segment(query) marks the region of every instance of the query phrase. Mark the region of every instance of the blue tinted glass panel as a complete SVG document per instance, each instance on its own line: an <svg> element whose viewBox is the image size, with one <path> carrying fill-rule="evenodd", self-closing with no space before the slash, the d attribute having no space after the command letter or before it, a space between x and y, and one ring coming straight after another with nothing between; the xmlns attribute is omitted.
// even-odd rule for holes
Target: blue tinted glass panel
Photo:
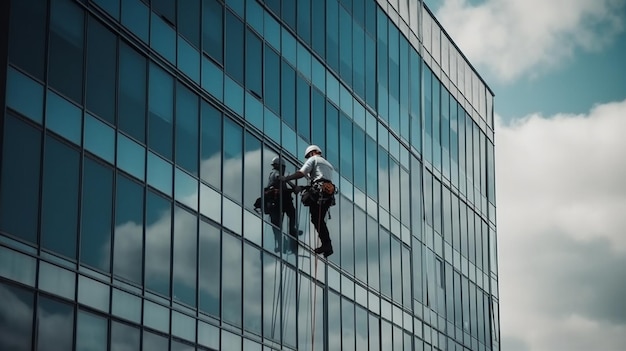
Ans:
<svg viewBox="0 0 626 351"><path fill-rule="evenodd" d="M184 37L194 46L198 48L200 47L200 29L201 13L200 8L201 4L201 0L187 0L177 2L177 13L178 19L177 24L177 28L180 34Z"/></svg>
<svg viewBox="0 0 626 351"><path fill-rule="evenodd" d="M400 80L399 39L400 34L396 26L392 22L388 22L389 27L388 36L389 62L388 70L389 104L389 119L391 128L397 133L399 133L400 109L399 103L400 101Z"/></svg>
<svg viewBox="0 0 626 351"><path fill-rule="evenodd" d="M281 14L282 19L293 29L295 30L296 28L296 2L292 1L282 1Z"/></svg>
<svg viewBox="0 0 626 351"><path fill-rule="evenodd" d="M266 105L278 114L280 111L280 103L281 99L280 92L280 74L280 56L267 45L265 48L265 58L264 62L265 70L264 80L265 88L264 100Z"/></svg>
<svg viewBox="0 0 626 351"><path fill-rule="evenodd" d="M319 28L326 28L325 17L325 1L311 1L311 25L313 29L311 32L311 40L313 49L323 58L325 57L326 49L325 50L326 38L326 32L323 30L316 30Z"/></svg>
<svg viewBox="0 0 626 351"><path fill-rule="evenodd" d="M335 166L337 171L339 170L339 113L337 109L331 104L328 101L326 104L326 149L324 150L328 161Z"/></svg>
<svg viewBox="0 0 626 351"><path fill-rule="evenodd" d="M244 329L252 331L260 335L262 331L262 304L260 300L263 292L262 286L262 271L263 265L261 259L262 256L260 251L252 245L246 244L244 246L243 281L243 319Z"/></svg>
<svg viewBox="0 0 626 351"><path fill-rule="evenodd" d="M175 16L176 6L175 2L167 0L151 0L152 5L152 9L157 12L167 21L173 25L177 24Z"/></svg>
<svg viewBox="0 0 626 351"><path fill-rule="evenodd" d="M0 276L30 286L35 286L36 278L36 260L31 256L6 248L4 246L0 248Z"/></svg>
<svg viewBox="0 0 626 351"><path fill-rule="evenodd" d="M263 37L264 31L264 10L257 1L246 1L246 20L249 25L253 28Z"/></svg>
<svg viewBox="0 0 626 351"><path fill-rule="evenodd" d="M173 165L152 152L148 152L148 171L147 180L148 184L168 195L172 196L173 176Z"/></svg>
<svg viewBox="0 0 626 351"><path fill-rule="evenodd" d="M203 180L214 186L218 189L221 189L222 150L222 116L221 112L202 100L201 111L202 115L201 126L201 144L200 175Z"/></svg>
<svg viewBox="0 0 626 351"><path fill-rule="evenodd" d="M222 285L222 295L223 299L222 303L223 319L228 322L240 326L242 325L242 245L241 240L231 235L223 235L222 256L222 266L224 281Z"/></svg>
<svg viewBox="0 0 626 351"><path fill-rule="evenodd" d="M297 6L297 31L299 36L307 43L311 43L311 0L301 0L296 2Z"/></svg>
<svg viewBox="0 0 626 351"><path fill-rule="evenodd" d="M231 77L226 76L224 85L225 89L225 96L224 101L226 105L239 115L242 116L244 115L244 89L236 82L230 78Z"/></svg>
<svg viewBox="0 0 626 351"><path fill-rule="evenodd" d="M340 100L339 98L340 94L339 90L340 84L336 77L330 72L332 71L326 71L326 82L327 80L326 89L327 97L332 101L338 106L340 105Z"/></svg>
<svg viewBox="0 0 626 351"><path fill-rule="evenodd" d="M140 350L140 329L115 321L111 321L111 350Z"/></svg>
<svg viewBox="0 0 626 351"><path fill-rule="evenodd" d="M265 40L271 44L276 50L281 51L281 27L279 23L275 20L269 12L265 12L264 20L265 28Z"/></svg>
<svg viewBox="0 0 626 351"><path fill-rule="evenodd" d="M245 100L245 119L260 130L263 130L263 103L254 96L246 91Z"/></svg>
<svg viewBox="0 0 626 351"><path fill-rule="evenodd" d="M356 93L364 99L365 97L365 34L362 27L355 23L353 26L353 42L352 47L353 51L352 54L353 82L353 86Z"/></svg>
<svg viewBox="0 0 626 351"><path fill-rule="evenodd" d="M203 51L207 53L215 60L220 63L223 63L223 33L224 29L223 22L223 5L217 0L204 0L202 3L202 31Z"/></svg>
<svg viewBox="0 0 626 351"><path fill-rule="evenodd" d="M140 284L142 281L143 261L142 257L143 247L142 243L143 239L144 205L143 196L144 191L143 187L126 177L118 174L116 184L116 200L114 241L113 273L118 276Z"/></svg>
<svg viewBox="0 0 626 351"><path fill-rule="evenodd" d="M360 128L355 125L353 133L353 149L354 181L354 185L358 187L362 190L366 189L365 185L366 183L366 164L365 159L366 155L365 150L365 132Z"/></svg>
<svg viewBox="0 0 626 351"><path fill-rule="evenodd" d="M326 60L335 72L339 72L339 3L335 0L326 0Z"/></svg>
<svg viewBox="0 0 626 351"><path fill-rule="evenodd" d="M109 162L114 164L115 156L115 133L114 129L98 119L88 114L85 114L85 131L84 142L85 149L91 152Z"/></svg>
<svg viewBox="0 0 626 351"><path fill-rule="evenodd" d="M377 108L376 97L376 75L372 74L376 69L376 44L374 39L366 34L365 43L365 72L371 72L365 76L365 97L368 105L373 108Z"/></svg>
<svg viewBox="0 0 626 351"><path fill-rule="evenodd" d="M198 96L178 82L176 93L176 163L187 170L194 175L198 175L199 133L199 103Z"/></svg>
<svg viewBox="0 0 626 351"><path fill-rule="evenodd" d="M286 61L282 61L281 68L281 90L280 88L281 96L281 115L283 120L292 127L295 127L295 98L296 72Z"/></svg>
<svg viewBox="0 0 626 351"><path fill-rule="evenodd" d="M388 120L388 101L389 97L388 78L389 55L388 44L388 19L382 10L378 9L377 36L377 58L378 64L377 68L378 88L378 112L384 120Z"/></svg>
<svg viewBox="0 0 626 351"><path fill-rule="evenodd" d="M282 145L286 150L292 154L297 154L297 138L296 133L294 130L284 123L282 125Z"/></svg>
<svg viewBox="0 0 626 351"><path fill-rule="evenodd" d="M51 0L50 27L49 52L48 81L51 86L78 103L82 103L84 34L84 12L76 3L70 0Z"/></svg>
<svg viewBox="0 0 626 351"><path fill-rule="evenodd" d="M352 43L352 19L349 13L344 9L346 8L340 6L339 17L339 37L340 59L340 69L339 71L342 78L348 85L352 85L352 50L353 52Z"/></svg>
<svg viewBox="0 0 626 351"><path fill-rule="evenodd" d="M78 199L79 152L49 136L46 141L44 158L42 216L41 243L43 247L71 258L76 258Z"/></svg>
<svg viewBox="0 0 626 351"><path fill-rule="evenodd" d="M326 120L325 115L326 101L323 95L316 89L311 89L311 119L313 123L311 123L311 142L319 146L322 150L326 150Z"/></svg>
<svg viewBox="0 0 626 351"><path fill-rule="evenodd" d="M352 168L353 160L353 143L352 132L353 126L351 121L345 114L341 113L340 122L340 169L341 175L351 181L353 178Z"/></svg>
<svg viewBox="0 0 626 351"><path fill-rule="evenodd" d="M150 9L140 0L122 0L121 18L122 24L132 31L136 35L145 42L148 42L149 36L149 19Z"/></svg>
<svg viewBox="0 0 626 351"><path fill-rule="evenodd" d="M229 11L226 11L225 16L225 32L224 63L225 71L242 85L244 81L244 24L233 14Z"/></svg>
<svg viewBox="0 0 626 351"><path fill-rule="evenodd" d="M219 318L220 314L220 293L221 271L220 267L221 257L221 233L218 228L201 220L200 225L198 249L199 247L198 295L198 306L200 310L211 315Z"/></svg>
<svg viewBox="0 0 626 351"><path fill-rule="evenodd" d="M32 243L37 243L37 225L39 213L39 192L41 133L37 130L7 114L4 127L4 140L2 160L2 181L0 185L0 230Z"/></svg>
<svg viewBox="0 0 626 351"><path fill-rule="evenodd" d="M246 82L246 87L259 97L263 97L262 84L262 72L263 64L261 59L262 57L262 50L263 46L262 41L250 30L246 30L246 70L245 74Z"/></svg>
<svg viewBox="0 0 626 351"><path fill-rule="evenodd" d="M243 18L245 16L244 11L244 0L226 0L226 5L241 17Z"/></svg>
<svg viewBox="0 0 626 351"><path fill-rule="evenodd" d="M274 140L275 142L280 143L281 137L281 125L280 118L274 113L265 107L264 112L264 131L265 135Z"/></svg>
<svg viewBox="0 0 626 351"><path fill-rule="evenodd" d="M83 174L83 191L81 221L80 261L86 264L106 272L110 272L110 245L112 237L113 179L113 170L87 158L84 158Z"/></svg>
<svg viewBox="0 0 626 351"><path fill-rule="evenodd" d="M198 181L194 178L185 172L177 168L175 170L175 199L180 202L184 204L197 211L198 209L198 198L199 200L198 191Z"/></svg>
<svg viewBox="0 0 626 351"><path fill-rule="evenodd" d="M173 77L152 63L150 66L149 101L149 126L148 143L149 147L168 159L172 159L172 145L174 101L174 81Z"/></svg>
<svg viewBox="0 0 626 351"><path fill-rule="evenodd" d="M201 82L200 81L200 52L198 51L191 45L185 40L181 36L178 39L178 66L181 71L190 78L197 83Z"/></svg>
<svg viewBox="0 0 626 351"><path fill-rule="evenodd" d="M297 118L297 129L299 134L307 140L309 140L310 136L311 113L310 98L310 86L302 77L298 75L297 78L297 85L296 89L297 99L297 110L296 114Z"/></svg>
<svg viewBox="0 0 626 351"><path fill-rule="evenodd" d="M77 319L76 344L76 351L106 351L108 340L107 336L108 332L108 322L106 318L80 310Z"/></svg>
<svg viewBox="0 0 626 351"><path fill-rule="evenodd" d="M146 222L145 245L145 284L146 288L166 296L170 296L170 274L172 230L171 226L172 220L172 205L170 201L149 190L146 197Z"/></svg>
<svg viewBox="0 0 626 351"><path fill-rule="evenodd" d="M43 120L43 88L40 84L13 68L9 66L7 74L7 91L6 89L7 106L28 117L34 121L41 124Z"/></svg>
<svg viewBox="0 0 626 351"><path fill-rule="evenodd" d="M66 138L76 144L81 145L81 135L82 111L76 106L53 92L49 91L46 107L46 126L51 130Z"/></svg>
<svg viewBox="0 0 626 351"><path fill-rule="evenodd" d="M143 330L143 346L142 350L163 351L169 351L169 342L167 338L161 335L159 335Z"/></svg>
<svg viewBox="0 0 626 351"><path fill-rule="evenodd" d="M204 89L220 101L223 101L224 89L224 74L221 68L217 66L214 62L203 56L202 59L202 77L201 84Z"/></svg>
<svg viewBox="0 0 626 351"><path fill-rule="evenodd" d="M37 350L45 351L60 350L71 350L73 345L74 315L74 310L73 306L68 304L59 302L55 300L42 296L38 300L38 307L37 312L38 316L37 329ZM63 321L61 324L59 321Z"/></svg>
<svg viewBox="0 0 626 351"><path fill-rule="evenodd" d="M173 275L172 280L173 296L175 300L190 306L196 307L197 253L197 248L198 230L197 217L183 209L176 207L174 212L173 255Z"/></svg>
<svg viewBox="0 0 626 351"><path fill-rule="evenodd" d="M20 67L42 81L44 81L45 43L47 35L46 31L47 23L47 2L32 0L28 1L20 0L12 0L10 6L9 42L9 61L14 64ZM28 46L23 44L28 42Z"/></svg>
<svg viewBox="0 0 626 351"><path fill-rule="evenodd" d="M86 96L86 107L92 112L111 123L115 123L115 85L117 46L117 39L115 35L96 20L91 17L88 22L87 41L87 52L85 92Z"/></svg>
<svg viewBox="0 0 626 351"><path fill-rule="evenodd" d="M176 63L176 33L174 29L157 14L153 12L151 15L151 26L150 45L152 48L166 59L172 63Z"/></svg>
<svg viewBox="0 0 626 351"><path fill-rule="evenodd" d="M110 15L115 19L119 19L120 11L120 5L119 0L94 0L94 1L99 7L103 9Z"/></svg>
<svg viewBox="0 0 626 351"><path fill-rule="evenodd" d="M118 132L117 149L117 166L127 172L141 180L145 180L145 148L122 134Z"/></svg>
<svg viewBox="0 0 626 351"><path fill-rule="evenodd" d="M6 284L0 284L0 294L2 294L4 302L3 307L0 311L0 328L6 336L0 338L0 348L4 350L26 351L32 349L33 326L34 308L34 296L32 292Z"/></svg>
<svg viewBox="0 0 626 351"><path fill-rule="evenodd" d="M129 46L122 42L120 45L119 62L119 76L118 97L119 101L118 114L118 127L141 142L145 142L146 112L147 82L146 59L136 51Z"/></svg>
<svg viewBox="0 0 626 351"><path fill-rule="evenodd" d="M224 182L223 187L224 193L241 202L242 194L243 148L243 128L227 117L224 124L223 153L224 161L223 174L229 176L224 178Z"/></svg>
<svg viewBox="0 0 626 351"><path fill-rule="evenodd" d="M281 33L282 42L281 53L284 58L292 65L295 67L297 66L297 43L296 39L287 29L283 27Z"/></svg>
<svg viewBox="0 0 626 351"><path fill-rule="evenodd" d="M312 74L311 79L314 86L321 91L324 92L326 91L326 71L324 67L317 58L312 58Z"/></svg>

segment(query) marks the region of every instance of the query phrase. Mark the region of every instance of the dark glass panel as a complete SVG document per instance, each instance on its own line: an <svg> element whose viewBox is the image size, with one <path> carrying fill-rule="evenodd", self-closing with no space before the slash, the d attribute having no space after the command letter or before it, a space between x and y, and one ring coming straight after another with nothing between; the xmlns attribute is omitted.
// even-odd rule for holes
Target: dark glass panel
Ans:
<svg viewBox="0 0 626 351"><path fill-rule="evenodd" d="M365 51L364 55L365 61L365 72L368 72L365 75L365 95L366 101L369 106L373 108L377 108L376 97L377 82L377 78L375 74L372 73L376 71L376 43L372 36L365 35Z"/></svg>
<svg viewBox="0 0 626 351"><path fill-rule="evenodd" d="M162 197L151 191L148 191L146 197L145 260L145 288L169 297L170 296L171 256L172 231L171 227L172 215L172 205L170 201Z"/></svg>
<svg viewBox="0 0 626 351"><path fill-rule="evenodd" d="M301 77L303 76L297 75L297 82L296 90L297 98L296 112L297 120L297 129L299 134L307 140L311 139L310 138L311 110L311 105L310 92L311 88L307 82Z"/></svg>
<svg viewBox="0 0 626 351"><path fill-rule="evenodd" d="M411 145L421 153L421 115L420 111L421 101L421 83L420 76L421 74L420 69L421 59L415 50L412 48L409 50L410 54L410 112L411 120L410 124L411 132Z"/></svg>
<svg viewBox="0 0 626 351"><path fill-rule="evenodd" d="M237 17L229 11L225 11L225 26L224 65L225 71L239 83L243 86L244 82L244 30L245 26Z"/></svg>
<svg viewBox="0 0 626 351"><path fill-rule="evenodd" d="M297 30L298 34L305 42L311 44L311 0L301 0L293 3L297 3ZM317 1L322 3L324 1Z"/></svg>
<svg viewBox="0 0 626 351"><path fill-rule="evenodd" d="M240 239L228 234L223 234L223 243L222 268L223 272L222 291L223 298L222 303L223 319L228 322L238 326L242 326L242 247L242 243Z"/></svg>
<svg viewBox="0 0 626 351"><path fill-rule="evenodd" d="M112 229L113 189L113 170L103 165L88 158L84 158L83 174L83 192L81 220L80 261L86 264L106 272L110 272Z"/></svg>
<svg viewBox="0 0 626 351"><path fill-rule="evenodd" d="M378 148L375 140L374 140L368 136L366 139L365 148L366 168L367 194L374 199L378 199L378 173L377 154Z"/></svg>
<svg viewBox="0 0 626 351"><path fill-rule="evenodd" d="M245 206L253 210L253 205L257 197L259 197L262 191L264 185L262 183L265 176L262 173L262 166L260 162L257 161L261 159L262 151L262 144L260 140L248 132L245 132L245 139L244 182L243 202ZM269 164L269 160L265 163Z"/></svg>
<svg viewBox="0 0 626 351"><path fill-rule="evenodd" d="M354 209L354 231L355 241L354 245L355 261L355 276L363 282L367 282L368 263L367 256L367 240L363 240L363 235L367 235L366 227L367 221L367 215L363 210L355 206Z"/></svg>
<svg viewBox="0 0 626 351"><path fill-rule="evenodd" d="M346 219L340 221L340 255L341 267L349 273L354 274L354 234L355 230L353 220L354 216L353 215L354 204L345 197L341 196L339 200L341 217Z"/></svg>
<svg viewBox="0 0 626 351"><path fill-rule="evenodd" d="M144 190L142 186L132 181L128 178L118 173L116 184L116 212L114 238L114 261L113 270L114 274L121 277L137 283L142 283L143 254L143 236L144 214Z"/></svg>
<svg viewBox="0 0 626 351"><path fill-rule="evenodd" d="M312 87L311 92L311 137L310 141L315 144L319 146L322 150L326 150L326 127L325 108L326 108L324 95L318 90Z"/></svg>
<svg viewBox="0 0 626 351"><path fill-rule="evenodd" d="M388 40L387 36L388 28L388 19L383 10L379 9L378 11L377 34L377 60L378 64L377 69L378 95L378 113L384 120L388 121L388 104L389 96L388 79L389 59Z"/></svg>
<svg viewBox="0 0 626 351"><path fill-rule="evenodd" d="M108 323L107 318L80 310L77 317L76 346L76 351L107 351L108 341L107 335L108 333Z"/></svg>
<svg viewBox="0 0 626 351"><path fill-rule="evenodd" d="M422 277L423 279L422 270L422 245L420 241L413 237L412 254L412 267L413 273L412 277L413 289L413 298L421 303L423 294L422 283Z"/></svg>
<svg viewBox="0 0 626 351"><path fill-rule="evenodd" d="M392 282L391 259L391 240L390 233L386 230L382 229L380 232L380 268L381 292L388 296L392 296Z"/></svg>
<svg viewBox="0 0 626 351"><path fill-rule="evenodd" d="M281 85L280 89L281 95L281 115L284 122L295 129L296 111L296 73L293 67L290 66L287 62L283 60L281 66Z"/></svg>
<svg viewBox="0 0 626 351"><path fill-rule="evenodd" d="M326 0L326 62L335 72L339 72L339 6L337 0Z"/></svg>
<svg viewBox="0 0 626 351"><path fill-rule="evenodd" d="M406 246L402 245L402 292L402 300L404 307L411 309L412 304L411 299L411 256L409 248Z"/></svg>
<svg viewBox="0 0 626 351"><path fill-rule="evenodd" d="M355 23L353 24L352 47L352 64L351 64L353 71L353 86L354 90L360 97L364 99L366 98L365 91L365 62L366 58L365 53L365 34L362 27L361 27Z"/></svg>
<svg viewBox="0 0 626 351"><path fill-rule="evenodd" d="M176 117L175 121L176 129L176 163L194 175L198 175L199 133L199 102L198 96L182 84L177 83L176 94Z"/></svg>
<svg viewBox="0 0 626 351"><path fill-rule="evenodd" d="M38 301L37 320L37 351L44 351L72 350L73 342L74 318L74 309L72 305L64 303L58 301L44 296L40 296Z"/></svg>
<svg viewBox="0 0 626 351"><path fill-rule="evenodd" d="M118 110L118 122L119 128L135 138L139 141L145 143L147 81L146 62L146 58L126 44L122 42L120 45L119 62L119 78L118 97L119 101Z"/></svg>
<svg viewBox="0 0 626 351"><path fill-rule="evenodd" d="M162 18L166 19L168 21L173 25L176 25L176 19L175 15L176 11L176 2L169 0L151 0L152 9L160 14Z"/></svg>
<svg viewBox="0 0 626 351"><path fill-rule="evenodd" d="M121 323L112 320L111 325L111 351L121 351L140 350L140 329Z"/></svg>
<svg viewBox="0 0 626 351"><path fill-rule="evenodd" d="M288 345L296 347L296 325L297 313L296 296L294 296L297 288L296 283L298 280L296 276L296 270L289 265L283 265L282 287L283 323L283 342Z"/></svg>
<svg viewBox="0 0 626 351"><path fill-rule="evenodd" d="M148 141L149 147L168 159L172 160L173 128L174 98L174 78L155 64L150 64L149 81L149 128Z"/></svg>
<svg viewBox="0 0 626 351"><path fill-rule="evenodd" d="M278 16L280 16L281 11L280 10L280 5L281 1L279 0L264 0L265 4Z"/></svg>
<svg viewBox="0 0 626 351"><path fill-rule="evenodd" d="M78 198L79 153L52 137L47 137L45 148L44 161L41 242L42 247L72 258L76 257Z"/></svg>
<svg viewBox="0 0 626 351"><path fill-rule="evenodd" d="M57 89L62 93L77 102L82 103L84 33L84 12L74 1L68 0L51 0L49 54L48 81L51 86Z"/></svg>
<svg viewBox="0 0 626 351"><path fill-rule="evenodd" d="M39 201L41 133L37 129L33 128L8 114L5 119L4 130L4 140L2 160L2 176L0 186L0 230L33 243L37 243L37 228L39 212Z"/></svg>
<svg viewBox="0 0 626 351"><path fill-rule="evenodd" d="M251 30L247 28L246 35L246 68L245 75L246 83L246 87L258 97L263 97L263 91L262 86L263 82L263 74L262 76L263 63L262 59L263 55L262 51L263 47L263 41ZM274 75L271 79L275 79Z"/></svg>
<svg viewBox="0 0 626 351"><path fill-rule="evenodd" d="M341 313L342 327L341 331L342 339L342 351L346 350L349 351L355 350L355 316L354 303L346 298L342 298L341 305Z"/></svg>
<svg viewBox="0 0 626 351"><path fill-rule="evenodd" d="M332 164L334 165L336 171L339 171L339 112L336 107L327 100L326 107L326 147L323 151L326 159Z"/></svg>
<svg viewBox="0 0 626 351"><path fill-rule="evenodd" d="M200 0L186 0L176 2L178 10L177 14L178 18L177 27L179 33L195 46L199 48L200 46L200 14L201 16L200 7Z"/></svg>
<svg viewBox="0 0 626 351"><path fill-rule="evenodd" d="M367 32L370 36L375 37L376 35L376 14L377 6L375 0L365 0L365 27Z"/></svg>
<svg viewBox="0 0 626 351"><path fill-rule="evenodd" d="M373 288L378 290L380 286L380 272L379 274L380 267L379 262L380 258L379 249L379 225L373 218L368 216L367 219L367 248L368 270L368 285Z"/></svg>
<svg viewBox="0 0 626 351"><path fill-rule="evenodd" d="M402 303L402 293L403 295L402 286L402 243L394 237L391 240L391 262L392 284L392 292L393 300L398 303Z"/></svg>
<svg viewBox="0 0 626 351"><path fill-rule="evenodd" d="M353 127L353 159L352 163L354 168L354 185L358 187L362 190L366 190L366 173L365 132L360 128L356 124Z"/></svg>
<svg viewBox="0 0 626 351"><path fill-rule="evenodd" d="M356 350L368 350L368 342L370 338L368 331L368 317L367 310L358 305L355 305L356 309L355 320Z"/></svg>
<svg viewBox="0 0 626 351"><path fill-rule="evenodd" d="M12 0L10 6L9 49L9 61L18 66L42 81L44 80L44 73L46 30L47 1L29 0Z"/></svg>
<svg viewBox="0 0 626 351"><path fill-rule="evenodd" d="M202 179L218 189L221 189L222 150L222 116L221 112L210 105L203 100L201 106L202 119L201 122L201 144L200 175Z"/></svg>
<svg viewBox="0 0 626 351"><path fill-rule="evenodd" d="M188 305L193 307L197 306L196 300L197 260L197 250L198 230L197 217L189 212L176 206L174 214L173 275L172 283L173 289L173 298Z"/></svg>
<svg viewBox="0 0 626 351"><path fill-rule="evenodd" d="M99 22L92 17L89 16L87 36L86 88L86 107L100 117L112 124L115 124L115 100L117 41L117 37Z"/></svg>
<svg viewBox="0 0 626 351"><path fill-rule="evenodd" d="M265 46L264 61L265 72L264 79L264 101L266 105L276 113L280 112L280 103L281 99L280 92L280 75L280 56L268 45Z"/></svg>
<svg viewBox="0 0 626 351"><path fill-rule="evenodd" d="M199 234L199 256L198 287L199 309L204 312L219 318L220 314L220 292L221 270L220 266L221 258L221 233L219 228L201 220Z"/></svg>
<svg viewBox="0 0 626 351"><path fill-rule="evenodd" d="M143 332L143 336L142 351L169 351L169 341L167 337L155 334L144 330Z"/></svg>
<svg viewBox="0 0 626 351"><path fill-rule="evenodd" d="M312 6L311 10L311 14L312 28L315 29L311 33L313 50L317 52L320 57L324 58L326 55L326 31L317 29L322 28L326 28L325 15L325 1L312 0L311 3Z"/></svg>
<svg viewBox="0 0 626 351"><path fill-rule="evenodd" d="M389 104L389 122L391 129L398 133L400 130L400 108L399 104L400 100L400 60L399 56L400 44L400 34L398 29L393 22L389 21L388 36L389 63L388 70Z"/></svg>
<svg viewBox="0 0 626 351"><path fill-rule="evenodd" d="M378 194L379 204L385 209L389 210L389 155L382 146L378 146Z"/></svg>
<svg viewBox="0 0 626 351"><path fill-rule="evenodd" d="M282 310L280 302L281 296L281 270L280 261L275 257L264 251L263 256L263 327L264 337L268 338L275 341L280 341L282 318Z"/></svg>
<svg viewBox="0 0 626 351"><path fill-rule="evenodd" d="M284 22L293 29L295 30L296 28L296 1L291 1L283 0L282 3L282 9L281 16Z"/></svg>
<svg viewBox="0 0 626 351"><path fill-rule="evenodd" d="M341 342L343 338L341 332L341 296L333 291L329 291L328 294L328 350L341 350L342 348Z"/></svg>
<svg viewBox="0 0 626 351"><path fill-rule="evenodd" d="M352 72L353 64L352 57L353 49L352 32L353 22L351 16L344 8L340 6L339 13L339 37L340 63L339 72L342 79L350 86L352 85Z"/></svg>
<svg viewBox="0 0 626 351"><path fill-rule="evenodd" d="M223 63L223 32L224 28L223 23L223 6L219 0L203 0L202 5L202 28L203 50L219 63Z"/></svg>
<svg viewBox="0 0 626 351"><path fill-rule="evenodd" d="M2 300L2 308L0 308L0 340L0 349L4 350L23 351L30 351L32 348L33 326L34 297L32 292L6 284L0 283L0 297Z"/></svg>

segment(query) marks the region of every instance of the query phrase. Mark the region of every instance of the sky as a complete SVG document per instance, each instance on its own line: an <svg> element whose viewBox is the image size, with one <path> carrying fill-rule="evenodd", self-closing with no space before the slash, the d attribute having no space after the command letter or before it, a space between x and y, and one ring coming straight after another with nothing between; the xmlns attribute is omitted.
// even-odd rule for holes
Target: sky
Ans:
<svg viewBox="0 0 626 351"><path fill-rule="evenodd" d="M626 0L424 0L454 41L494 92L496 120L496 176L501 346L502 351L626 350L626 141Z"/></svg>

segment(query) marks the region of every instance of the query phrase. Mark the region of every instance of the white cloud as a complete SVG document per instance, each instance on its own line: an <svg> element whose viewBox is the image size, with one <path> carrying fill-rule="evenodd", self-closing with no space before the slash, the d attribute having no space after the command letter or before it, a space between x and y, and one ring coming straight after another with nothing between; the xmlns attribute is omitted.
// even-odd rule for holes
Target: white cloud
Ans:
<svg viewBox="0 0 626 351"><path fill-rule="evenodd" d="M626 100L594 107L587 115L559 115L548 117L532 115L510 124L497 123L496 138L498 229L499 236L501 323L503 349L542 351L563 350L620 350L626 343L626 269L626 183L626 159L623 154L626 149Z"/></svg>
<svg viewBox="0 0 626 351"><path fill-rule="evenodd" d="M543 70L554 68L570 58L578 50L590 51L599 50L612 42L616 35L624 30L624 0L528 0L524 1L512 0L487 0L477 5L471 4L469 0L445 0L441 8L437 11L436 16L462 51L473 64L488 67L501 81L509 81L524 75L535 76Z"/></svg>

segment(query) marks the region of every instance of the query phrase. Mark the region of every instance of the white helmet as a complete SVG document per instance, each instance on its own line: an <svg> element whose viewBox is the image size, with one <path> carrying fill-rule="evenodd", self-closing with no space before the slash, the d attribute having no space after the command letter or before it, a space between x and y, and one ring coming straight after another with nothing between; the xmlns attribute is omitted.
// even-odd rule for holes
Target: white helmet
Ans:
<svg viewBox="0 0 626 351"><path fill-rule="evenodd" d="M283 160L278 156L275 156L272 160L271 165L276 166L283 166L284 164Z"/></svg>
<svg viewBox="0 0 626 351"><path fill-rule="evenodd" d="M304 157L307 158L307 155L309 155L309 153L313 151L318 151L316 152L322 153L321 149L316 145L311 145L307 147L305 151Z"/></svg>

